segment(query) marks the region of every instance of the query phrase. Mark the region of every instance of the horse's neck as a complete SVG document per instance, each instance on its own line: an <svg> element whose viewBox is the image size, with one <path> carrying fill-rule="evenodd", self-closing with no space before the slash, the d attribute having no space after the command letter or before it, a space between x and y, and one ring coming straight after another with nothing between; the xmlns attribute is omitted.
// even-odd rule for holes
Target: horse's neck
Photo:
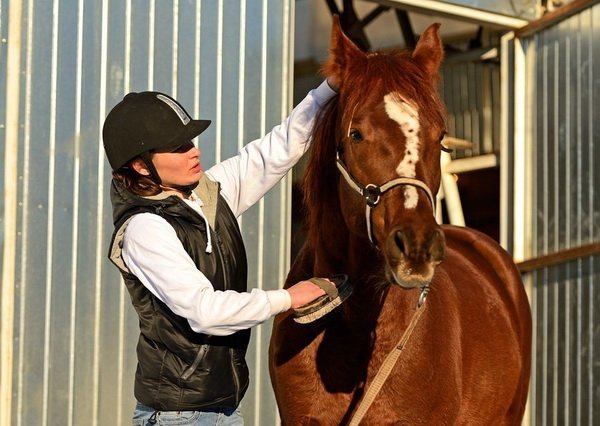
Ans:
<svg viewBox="0 0 600 426"><path fill-rule="evenodd" d="M309 248L313 253L313 269L315 273L323 273L327 274L336 273L343 273L356 278L372 277L382 271L383 259L379 257L378 251L365 239L360 240L354 235L344 226L340 226L339 223L331 223L331 226L327 228L328 232L312 244Z"/></svg>

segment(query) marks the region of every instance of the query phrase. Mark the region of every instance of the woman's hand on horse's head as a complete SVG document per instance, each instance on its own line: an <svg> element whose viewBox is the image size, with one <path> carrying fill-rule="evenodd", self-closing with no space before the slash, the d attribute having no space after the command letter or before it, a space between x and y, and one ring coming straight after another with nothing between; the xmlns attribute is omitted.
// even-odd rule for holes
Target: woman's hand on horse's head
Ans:
<svg viewBox="0 0 600 426"><path fill-rule="evenodd" d="M326 80L329 87L337 93L339 93L339 82L336 76L328 76Z"/></svg>
<svg viewBox="0 0 600 426"><path fill-rule="evenodd" d="M325 291L315 284L309 281L301 281L287 289L290 294L291 298L291 307L295 309L305 305L322 296L325 294ZM329 282L334 283L329 280Z"/></svg>

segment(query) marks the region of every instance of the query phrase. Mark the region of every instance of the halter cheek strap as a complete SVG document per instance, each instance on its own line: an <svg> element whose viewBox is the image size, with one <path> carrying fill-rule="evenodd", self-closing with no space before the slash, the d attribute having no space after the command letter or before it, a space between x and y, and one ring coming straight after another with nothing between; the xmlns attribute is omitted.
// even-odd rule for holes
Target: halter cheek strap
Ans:
<svg viewBox="0 0 600 426"><path fill-rule="evenodd" d="M391 189L397 186L406 185L413 186L424 191L428 197L435 215L436 204L434 195L428 186L422 181L415 178L401 177L391 180L380 186L373 184L369 184L365 186L361 185L349 172L340 157L339 158L339 151L336 155L336 164L338 169L350 187L360 194L366 201L366 209L365 213L366 219L367 231L369 239L372 244L376 245L372 231L372 223L371 210L377 205L384 194Z"/></svg>

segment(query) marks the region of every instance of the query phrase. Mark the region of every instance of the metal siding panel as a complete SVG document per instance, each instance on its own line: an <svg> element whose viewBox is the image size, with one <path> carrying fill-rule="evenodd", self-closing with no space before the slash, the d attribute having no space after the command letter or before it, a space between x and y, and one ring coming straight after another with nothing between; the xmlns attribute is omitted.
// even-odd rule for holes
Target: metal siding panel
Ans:
<svg viewBox="0 0 600 426"><path fill-rule="evenodd" d="M440 88L440 92L447 108L447 130L449 135L467 140L473 143L473 148L466 150L458 150L453 154L453 158L463 158L499 152L499 145L500 133L498 116L500 116L500 77L498 64L491 62L480 61L477 55L470 58L466 57L457 59L449 58L442 68L442 82Z"/></svg>
<svg viewBox="0 0 600 426"><path fill-rule="evenodd" d="M169 2L151 0L151 27L154 31L149 35L152 42L152 62L150 65L153 77L152 84L152 90L163 92L171 95L177 97L176 86L177 74L174 70L175 63L173 54L177 52L177 35L175 25L179 15L174 13L174 7L180 3L176 0Z"/></svg>
<svg viewBox="0 0 600 426"><path fill-rule="evenodd" d="M102 327L99 338L95 337L92 344L111 349L101 351L99 362L92 358L87 370L86 378L92 389L87 400L78 407L75 424L86 421L86 416L90 411L98 413L93 421L97 424L125 423L130 418L133 407L132 401L135 358L135 345L138 333L137 318L130 305L126 289L114 267L107 261L105 252L112 227L111 210L108 194L108 182L101 188L105 191L99 195L100 187L94 185L92 179L91 186L87 192L91 198L89 206L93 206L93 200L101 196L103 205L103 216L96 219L95 224L99 219L103 225L103 231L101 248L102 264L101 274L103 282L100 292L102 299L101 311L98 315L101 320ZM107 41L106 92L105 96L106 108L110 108L119 101L130 88L132 77L131 56L137 50L131 46L132 6L130 1L111 3L107 13L108 40ZM102 9L96 8L88 12L90 25L103 19ZM98 53L93 61L89 64L102 72L102 62ZM90 30L90 38L98 40L103 36L98 32L101 25L94 25L96 30ZM80 328L83 334L87 327L98 327L97 318L90 315L88 326ZM94 224L90 222L86 227L90 233L89 237L96 240ZM100 134L100 123L92 127L97 139ZM95 266L91 262L84 266L85 271L93 272ZM94 401L94 387L100 387L98 401ZM85 305L92 312L94 300L87 300ZM92 68L85 71L92 77L98 73ZM82 362L90 362L90 356L82 354ZM105 163L106 181L110 175L110 171ZM90 121L100 112L94 108ZM96 289L89 288L89 294L96 295ZM94 153L103 157L104 154L96 149ZM99 363L97 368L89 368L95 362ZM88 247L89 255L96 248Z"/></svg>
<svg viewBox="0 0 600 426"><path fill-rule="evenodd" d="M240 83L239 72L242 68L243 55L240 55L241 50L240 46L240 36L242 29L242 19L239 4L226 2L223 5L222 44L222 50L221 95L223 102L221 108L221 123L215 123L221 126L222 149L221 158L225 159L230 157L236 155L239 150L238 145L238 136L240 132L238 120L232 119L240 115L239 107L238 96L242 82Z"/></svg>
<svg viewBox="0 0 600 426"><path fill-rule="evenodd" d="M152 83L150 79L150 61L151 57L150 34L150 2L145 1L141 2L132 0L129 0L131 5L130 15L125 17L130 26L130 59L130 73L129 78L130 84L129 91L135 92L149 90L153 90ZM112 102L109 107L113 105Z"/></svg>
<svg viewBox="0 0 600 426"><path fill-rule="evenodd" d="M456 135L456 126L455 122L454 109L450 107L453 99L452 68L450 67L443 66L441 70L442 74L442 88L440 92L446 104L447 110L447 116L446 131L452 135Z"/></svg>
<svg viewBox="0 0 600 426"><path fill-rule="evenodd" d="M110 221L106 220L111 208L107 206L107 194L102 193L109 187L98 175L98 166L104 162L104 155L99 146L101 106L104 99L117 99L122 90L122 65L113 58L119 53L109 51L108 60L107 95L100 92L100 81L104 73L102 66L102 5L85 2L78 7L83 7L80 14L81 38L81 99L79 147L79 202L77 256L75 279L76 290L74 335L73 386L76 393L71 423L91 422L97 424L96 414L109 403L101 388L103 382L99 376L106 371L106 379L117 380L112 374L118 364L103 366L101 362L114 362L113 354L100 352L103 347L117 348L116 342L107 339L101 347L100 325L116 331L118 315L113 315L118 305L112 305L112 295L119 292L117 287L112 287L110 279L117 276L105 267L101 275L107 278L108 289L113 291L100 290L97 274L98 260L105 260L104 243L98 241L99 235L110 231ZM108 46L119 47L117 35L123 32L116 19L107 41ZM120 390L119 386L111 388L110 394L119 395ZM119 407L116 403L110 410L120 412ZM105 167L104 176L108 179L109 173ZM101 311L108 306L112 309L107 312ZM104 295L109 296L107 300L102 299Z"/></svg>
<svg viewBox="0 0 600 426"><path fill-rule="evenodd" d="M73 199L72 186L75 179L73 174L74 154L74 124L72 120L59 119L58 111L68 117L75 117L74 105L76 56L72 54L76 49L77 36L73 32L77 27L76 3L55 0L53 13L51 78L50 109L48 184L49 201L47 242L48 246L47 276L47 286L49 293L46 300L46 325L47 388L44 396L47 401L47 423L52 424L68 424L69 406L69 393L50 392L50 389L69 389L70 359L69 346L70 336L70 316L72 289L69 278L70 272L70 256L61 256L61 253L76 253L77 248L72 246L72 225L76 219L73 215Z"/></svg>
<svg viewBox="0 0 600 426"><path fill-rule="evenodd" d="M465 81L463 90L465 93L465 113L467 118L466 123L466 130L469 135L469 140L475 141L477 142L472 151L474 155L478 155L480 148L479 127L480 101L481 81L479 73L481 69L481 64L472 62L469 62L464 65Z"/></svg>
<svg viewBox="0 0 600 426"><path fill-rule="evenodd" d="M482 92L481 88L483 87L482 72L484 66L482 64L470 63L468 65L469 79L469 98L471 121L472 130L471 131L471 140L478 141L473 151L474 155L478 155L482 153L482 139L481 130L483 126L482 117Z"/></svg>
<svg viewBox="0 0 600 426"><path fill-rule="evenodd" d="M593 97L589 103L591 131L588 139L589 143L590 158L589 169L590 177L589 182L590 210L586 213L586 217L590 218L588 231L589 241L600 241L600 190L600 174L597 165L600 154L600 119L600 58L600 5L595 5L590 12L589 27L586 28L586 34L591 38L589 54L585 61L593 63L590 74L591 92ZM600 293L597 289L600 282L600 256L596 256L589 260L589 265L591 272L588 286L590 311L588 316L589 336L583 351L588 360L587 375L590 379L583 408L589 424L596 424L600 419L600 400L598 396L600 392L600 365L597 361L600 353Z"/></svg>
<svg viewBox="0 0 600 426"><path fill-rule="evenodd" d="M266 35L266 56L263 65L266 98L265 121L268 129L282 121L282 111L286 111L289 104L286 87L282 84L282 77L289 62L289 58L284 56L284 45L289 28L284 26L286 9L283 2L269 2L263 13ZM289 185L286 178L280 185L269 192L264 199L262 265L262 284L264 289L277 289L282 285L287 270L280 270L281 258L285 258L288 251L281 243L280 233L289 231L287 223ZM254 406L254 419L248 419L257 424L276 424L277 412L270 381L268 366L268 348L272 325L272 320L258 328L255 334L256 341L253 364L255 369Z"/></svg>
<svg viewBox="0 0 600 426"><path fill-rule="evenodd" d="M7 59L7 55L8 21L8 4L9 0L0 0L0 87L6 87ZM0 165L4 165L5 156L6 120L6 91L2 91L2 96L0 96L0 123L0 152ZM0 252L4 254L4 244L5 204L4 197L0 197ZM5 183L4 170L3 166L0 175L0 187L4 188ZM0 277L3 273L3 262L0 262ZM0 340L0 348L4 342Z"/></svg>
<svg viewBox="0 0 600 426"><path fill-rule="evenodd" d="M587 32L591 39L590 43L589 56L586 61L591 63L589 91L593 96L590 100L588 106L591 118L589 121L590 125L589 144L590 159L595 165L600 157L600 145L598 142L600 139L600 31L600 5L596 5L591 11L591 25ZM600 240L600 197L598 189L600 186L600 172L597 167L594 169L590 163L589 171L590 175L589 195L590 197L590 210L586 215L591 218L588 231L591 237L590 240L595 241Z"/></svg>
<svg viewBox="0 0 600 426"><path fill-rule="evenodd" d="M200 137L200 146L202 150L202 164L206 170L220 160L221 155L220 148L220 128L223 124L220 115L221 111L217 109L219 93L217 92L218 80L221 76L217 74L219 57L218 35L219 9L221 1L210 2L204 1L201 5L200 40L201 44L200 68L199 89L199 109L205 118L209 118L214 122Z"/></svg>
<svg viewBox="0 0 600 426"><path fill-rule="evenodd" d="M112 226L108 187L110 172L100 144L101 126L105 114L127 91L162 90L176 95L191 113L216 121L202 137L205 168L237 152L240 146L281 121L288 108L289 44L290 2L253 1L240 3L182 0L169 4L162 2L87 2L80 0L29 1L24 7L24 33L22 94L23 142L19 147L20 201L17 278L18 282L15 305L15 364L13 415L16 424L129 424L133 405L133 379L136 361L134 349L138 334L137 319L119 275L105 257ZM281 284L288 262L281 232L289 232L286 216L289 211L289 186L285 180L242 221L249 254L251 287L277 288ZM260 385L249 391L244 403L247 424L277 424L277 413L268 377L266 359L271 323L266 323L255 335L249 361L253 382ZM5 34L6 0L2 0L0 14L0 36ZM4 43L0 47L0 64L5 56ZM0 83L5 81L5 68L1 68ZM5 112L4 99L0 100L0 111Z"/></svg>
<svg viewBox="0 0 600 426"><path fill-rule="evenodd" d="M18 336L23 342L19 363L21 377L16 377L21 383L19 404L27 404L28 409L21 413L14 413L13 417L21 415L22 424L40 424L47 414L47 407L44 397L47 390L47 356L48 347L47 334L46 301L49 296L47 285L47 244L48 196L47 192L49 147L48 143L50 83L48 71L51 67L51 50L45 42L52 39L52 3L48 2L35 10L35 14L28 8L28 19L30 24L27 37L31 43L28 47L37 46L38 40L42 40L46 48L33 50L26 74L29 79L31 90L36 96L35 104L31 99L25 99L26 108L36 120L28 120L29 126L25 130L29 136L27 142L36 143L36 149L29 149L24 161L23 170L27 169L28 178L23 180L24 190L29 198L23 202L30 206L29 211L25 211L22 225L25 231L22 248L24 255L21 259L21 284L26 302L18 318L20 330L28 330L27 334ZM35 352L29 348L38 348Z"/></svg>
<svg viewBox="0 0 600 426"><path fill-rule="evenodd" d="M14 212L16 216L9 220L10 213L5 210L17 201L19 194L15 194L12 202L6 199L7 195L4 190L5 186L6 161L12 161L11 154L7 152L6 127L11 125L6 123L10 118L6 107L8 94L8 90L3 90L0 99L0 188L3 188L3 195L0 199L0 251L3 259L0 263L0 275L2 279L0 286L1 299L0 316L0 406L5 414L0 413L0 423L8 416L8 409L12 413L16 412L14 398L10 399L8 394L10 390L3 382L8 381L5 372L12 376L11 383L19 372L13 367L17 345L14 340L16 320L19 314L17 305L11 312L4 311L8 291L12 294L9 296L16 300L17 294L16 282L18 271L13 269L14 265L8 265L5 271L4 259L9 256L11 247L7 246L6 241L9 236L5 234L8 226L12 226L10 222L14 221L17 227L19 211ZM0 87L7 88L8 48L8 0L0 0ZM9 288L4 287L4 273L14 276ZM10 354L13 358L13 365L9 365L4 354ZM15 250L12 255L16 257L16 247L19 243L15 235ZM7 331L9 333L8 340L6 335ZM17 146L16 153L20 151ZM19 184L15 182L15 186Z"/></svg>
<svg viewBox="0 0 600 426"><path fill-rule="evenodd" d="M468 102L467 98L468 94L467 82L468 84L467 64L463 63L463 64L458 65L455 76L457 101L458 111L460 111L460 118L457 122L457 133L463 135L461 136L467 140L471 141L470 126L470 122L467 109L468 107ZM466 157L470 156L471 150L466 150L456 156Z"/></svg>
<svg viewBox="0 0 600 426"><path fill-rule="evenodd" d="M531 166L535 172L534 194L538 213L532 218L535 244L534 253L539 255L599 240L600 204L596 190L600 183L593 167L600 157L600 150L595 142L600 138L598 106L600 102L600 60L599 39L600 5L595 6L537 34L536 69L530 87L537 100L531 128L537 156ZM598 263L599 255L540 270L534 274L533 312L536 320L534 331L534 367L532 378L532 424L594 424L600 405L597 395L600 368L594 360L598 357L597 341L600 335L598 321L600 297L595 289L600 278Z"/></svg>
<svg viewBox="0 0 600 426"><path fill-rule="evenodd" d="M280 84L283 65L290 60L282 55L283 32L289 29L282 26L285 8L280 8L281 3L252 1L247 3L246 62L246 70L255 69L253 76L247 76L245 91L248 103L244 112L249 113L256 110L256 119L260 124L260 131L256 137L266 132L273 126L280 123L282 118L282 102L287 102L286 92L282 92ZM284 277L284 271L278 271L279 256L284 256L287 251L279 246L279 232L283 218L279 217L282 202L287 204L289 200L282 199L281 186L269 192L264 199L245 213L242 220L244 236L248 243L249 275L260 288L274 289L279 287ZM277 413L271 388L267 362L268 346L272 320L254 329L247 359L253 375L248 394L242 405L245 418L250 424L277 424ZM253 124L246 114L244 120L247 125ZM251 95L256 88L260 89L256 96ZM250 34L255 33L254 41Z"/></svg>
<svg viewBox="0 0 600 426"><path fill-rule="evenodd" d="M558 115L557 120L558 133L557 146L558 156L557 154L558 171L557 175L559 191L558 203L559 207L557 224L558 228L556 246L560 249L564 249L568 243L566 239L568 232L569 199L568 192L570 180L569 157L569 147L570 141L568 137L570 123L568 114L570 106L569 101L570 86L568 85L569 61L568 32L565 31L565 20L557 27L558 49L558 69L557 82L558 86L556 97ZM555 355L556 359L555 396L555 423L563 423L568 410L565 404L565 398L567 394L567 379L566 375L570 367L566 354L568 346L568 326L569 320L567 316L568 298L568 263L559 268L556 299L556 316Z"/></svg>
<svg viewBox="0 0 600 426"><path fill-rule="evenodd" d="M492 122L491 125L487 124L486 123L485 130L489 127L491 141L484 143L484 152L500 152L501 125L501 121L499 118L501 115L501 77L500 66L493 64L489 64L486 68L489 73L491 81L488 83L491 88L491 105L486 106L491 110L489 115Z"/></svg>
<svg viewBox="0 0 600 426"><path fill-rule="evenodd" d="M200 10L201 6L201 2L197 2L190 0L179 0L177 14L177 22L179 26L177 33L177 38L175 42L177 47L176 54L177 68L173 71L176 72L176 85L172 90L172 94L186 109L191 116L198 117L198 107L196 103L195 95L197 83L196 79L195 70L196 61L200 55L200 51L199 47L196 43L196 27L198 23L196 20L197 14ZM194 91L189 89L194 87Z"/></svg>
<svg viewBox="0 0 600 426"><path fill-rule="evenodd" d="M263 42L265 38L266 26L263 19L263 13L264 1L247 1L245 21L246 27L241 30L245 32L245 49L243 53L245 66L244 85L245 97L243 107L244 143L259 137L266 129L265 117L266 99L264 75L264 57ZM248 284L250 288L264 288L263 274L264 226L264 199L244 213L242 220L242 232L245 240L249 267ZM247 360L249 367L253 373L248 393L241 405L245 420L253 424L259 411L256 398L257 390L257 382L254 377L260 364L257 354L260 349L260 338L263 333L263 328L259 326L253 329L251 342L248 351Z"/></svg>
<svg viewBox="0 0 600 426"><path fill-rule="evenodd" d="M581 244L578 220L581 216L579 202L581 167L580 142L580 125L579 121L580 113L579 99L581 99L580 84L580 37L579 32L580 16L566 23L566 28L568 35L566 42L567 53L566 64L573 64L567 68L566 80L568 89L568 98L567 117L569 126L567 130L567 153L566 163L568 180L566 186L568 202L566 208L567 239L572 247ZM580 262L571 262L565 265L568 282L566 287L565 316L565 377L564 418L565 424L577 424L578 411L581 406L578 402L579 392L579 377L573 373L579 371L578 321L577 314L579 298Z"/></svg>

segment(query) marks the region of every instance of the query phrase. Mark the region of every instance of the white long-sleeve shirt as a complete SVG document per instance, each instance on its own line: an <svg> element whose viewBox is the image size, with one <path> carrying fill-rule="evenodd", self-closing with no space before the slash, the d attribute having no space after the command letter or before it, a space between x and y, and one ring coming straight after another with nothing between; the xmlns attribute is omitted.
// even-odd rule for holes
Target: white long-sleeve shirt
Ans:
<svg viewBox="0 0 600 426"><path fill-rule="evenodd" d="M179 316L186 318L194 331L212 335L226 335L260 324L272 316L291 308L290 294L285 290L262 290L256 288L249 292L216 291L206 276L197 268L180 241L171 225L163 218L153 213L142 213L133 217L124 231L122 257L128 269L157 297ZM221 184L221 194L237 217L259 200L280 180L308 149L312 129L318 111L335 93L324 81L319 87L311 91L283 122L262 138L256 140L243 147L237 155L218 164L206 171L207 177ZM192 196L186 203L205 218L202 200Z"/></svg>

